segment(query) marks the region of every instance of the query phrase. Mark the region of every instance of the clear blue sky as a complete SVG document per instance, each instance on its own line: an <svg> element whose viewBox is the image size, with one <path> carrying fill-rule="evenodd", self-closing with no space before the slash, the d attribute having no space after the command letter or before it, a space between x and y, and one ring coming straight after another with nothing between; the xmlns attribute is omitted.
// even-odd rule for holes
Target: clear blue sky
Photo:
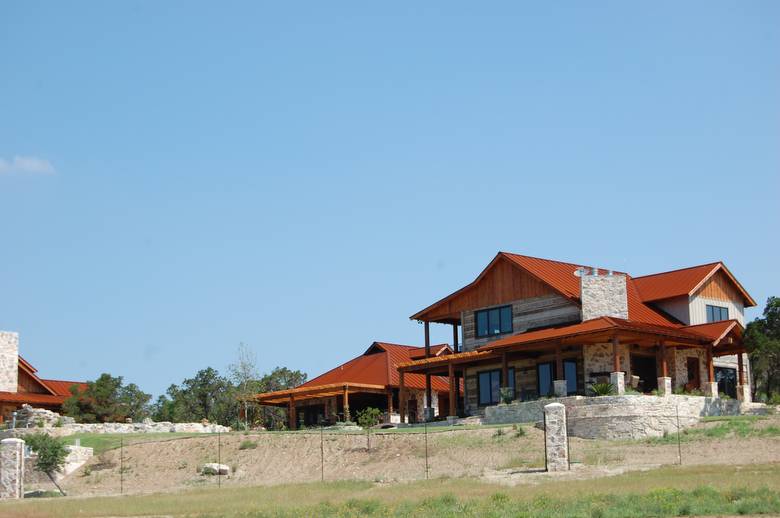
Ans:
<svg viewBox="0 0 780 518"><path fill-rule="evenodd" d="M609 267L639 275L722 259L759 302L780 292L778 228L780 209L780 2L463 2L412 2L382 6L355 3L216 2L10 2L0 5L0 329L21 332L21 353L47 377L90 380L106 370L157 394L207 365L224 370L242 340L256 351L263 371L282 364L315 375L361 352L374 340L421 343L422 327L407 317L471 280L499 250ZM450 328L433 325L434 340L449 340Z"/></svg>

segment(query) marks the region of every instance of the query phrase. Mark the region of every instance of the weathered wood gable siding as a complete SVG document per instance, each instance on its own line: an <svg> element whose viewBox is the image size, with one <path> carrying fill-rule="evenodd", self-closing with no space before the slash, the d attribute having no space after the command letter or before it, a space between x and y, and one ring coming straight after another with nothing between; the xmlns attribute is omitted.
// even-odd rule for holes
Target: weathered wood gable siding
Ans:
<svg viewBox="0 0 780 518"><path fill-rule="evenodd" d="M504 305L510 302L512 306L513 322L513 330L511 334L521 333L531 328L574 322L580 319L580 307L558 294L551 294L520 300L508 301L502 304L474 308L463 312L461 317L462 325L463 346L464 350L469 351L505 335L477 338L476 333L475 311L492 307Z"/></svg>
<svg viewBox="0 0 780 518"><path fill-rule="evenodd" d="M33 393L48 394L48 391L41 386L35 379L26 372L20 369L18 380L18 393Z"/></svg>
<svg viewBox="0 0 780 518"><path fill-rule="evenodd" d="M458 318L462 312L479 308L506 304L513 301L547 295L556 294L554 290L531 275L524 272L504 259L500 259L482 278L479 282L443 304L425 317L430 320L445 318Z"/></svg>

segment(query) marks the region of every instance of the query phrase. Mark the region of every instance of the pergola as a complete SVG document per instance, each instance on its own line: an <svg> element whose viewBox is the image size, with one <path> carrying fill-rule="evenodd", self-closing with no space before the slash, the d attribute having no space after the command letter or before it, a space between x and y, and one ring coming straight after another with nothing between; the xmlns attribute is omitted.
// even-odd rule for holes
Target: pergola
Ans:
<svg viewBox="0 0 780 518"><path fill-rule="evenodd" d="M290 429L295 429L297 420L295 403L308 400L337 396L343 396L343 405L345 418L349 417L349 392L357 393L388 394L388 409L392 410L392 393L390 388L380 385L357 383L335 383L309 387L303 387L258 394L251 399L255 402L262 405L288 408L288 422Z"/></svg>
<svg viewBox="0 0 780 518"><path fill-rule="evenodd" d="M648 324L612 317L603 317L572 325L529 332L497 340L475 350L446 356L427 358L399 365L401 399L399 403L402 423L405 417L406 403L404 381L404 373L423 373L428 376L435 375L449 376L450 398L450 415L455 415L455 374L464 375L465 368L500 362L505 387L508 379L508 361L553 353L559 379L565 380L565 372L562 365L564 352L586 345L612 343L613 372L621 372L620 343L632 344L655 351L659 376L668 377L666 348L697 348L706 350L706 365L710 383L715 381L713 356L738 354L738 384L744 386L744 374L742 354L745 350L741 338L742 327L738 322L731 320L702 325L676 328Z"/></svg>

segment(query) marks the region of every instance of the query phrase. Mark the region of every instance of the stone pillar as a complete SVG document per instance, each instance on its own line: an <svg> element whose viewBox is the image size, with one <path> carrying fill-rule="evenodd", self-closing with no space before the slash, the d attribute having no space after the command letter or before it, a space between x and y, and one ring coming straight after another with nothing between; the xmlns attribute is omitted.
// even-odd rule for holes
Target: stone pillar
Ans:
<svg viewBox="0 0 780 518"><path fill-rule="evenodd" d="M25 443L22 439L14 438L0 440L0 499L16 499L24 497L24 490L23 486L24 478L24 447Z"/></svg>
<svg viewBox="0 0 780 518"><path fill-rule="evenodd" d="M625 395L625 372L611 372L610 375L610 382L614 387L616 395Z"/></svg>
<svg viewBox="0 0 780 518"><path fill-rule="evenodd" d="M658 387L658 392L659 396L666 397L671 396L673 392L672 391L672 381L671 377L662 377L657 377Z"/></svg>
<svg viewBox="0 0 780 518"><path fill-rule="evenodd" d="M719 398L718 391L718 386L717 382L705 382L704 385L705 390L704 393L705 397L715 398Z"/></svg>
<svg viewBox="0 0 780 518"><path fill-rule="evenodd" d="M546 468L548 472L569 471L568 444L566 418L566 410L564 405L559 403L554 403L544 406L545 440L546 462Z"/></svg>
<svg viewBox="0 0 780 518"><path fill-rule="evenodd" d="M566 380L554 380L554 392L556 396L561 397L565 397L567 394L567 384Z"/></svg>
<svg viewBox="0 0 780 518"><path fill-rule="evenodd" d="M19 337L18 333L12 332L0 331L0 392L5 392L16 393L18 390L18 345Z"/></svg>

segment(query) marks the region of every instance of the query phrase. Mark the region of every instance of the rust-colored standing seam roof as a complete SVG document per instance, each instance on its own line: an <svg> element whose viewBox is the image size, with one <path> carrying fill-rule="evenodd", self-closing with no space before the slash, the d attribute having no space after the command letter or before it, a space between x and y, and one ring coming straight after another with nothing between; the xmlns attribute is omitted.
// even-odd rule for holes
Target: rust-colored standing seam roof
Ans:
<svg viewBox="0 0 780 518"><path fill-rule="evenodd" d="M343 383L354 383L392 387L398 387L400 383L397 365L411 360L411 355L417 353L422 350L424 355L424 347L420 347L380 342L375 342L365 353L303 384L299 388L309 388L317 386ZM405 377L405 387L420 389L425 389L425 376L414 374ZM438 392L447 392L449 387L447 377L433 376L431 380L432 389Z"/></svg>
<svg viewBox="0 0 780 518"><path fill-rule="evenodd" d="M580 299L580 278L574 274L579 268L595 269L592 267L504 252L499 252L490 264L479 275L475 281L410 317L414 319L455 296L456 296L477 283L492 266L502 257L506 259L572 301L579 303ZM642 300L631 276L622 272L612 272L626 276L628 315L631 320L646 322L652 324L670 326L681 326L678 322L645 304ZM609 270L601 268L597 268L599 275L607 275Z"/></svg>
<svg viewBox="0 0 780 518"><path fill-rule="evenodd" d="M708 337L702 334L679 327L662 326L612 317L601 317L571 325L534 331L511 336L492 342L478 348L477 351L489 351L517 345L534 343L610 330L614 329L654 334L662 336L705 342Z"/></svg>
<svg viewBox="0 0 780 518"><path fill-rule="evenodd" d="M716 322L689 326L687 326L683 329L705 336L713 342L716 347L722 339L732 332L736 333L738 337L741 336L744 329L740 323L737 320L731 319Z"/></svg>
<svg viewBox="0 0 780 518"><path fill-rule="evenodd" d="M4 402L19 403L23 404L25 403L33 405L36 404L61 405L67 397L60 395L21 392L14 393L8 392L0 392L0 401Z"/></svg>
<svg viewBox="0 0 780 518"><path fill-rule="evenodd" d="M747 307L756 306L755 302L749 294L722 262L712 263L638 277L633 279L643 301L649 302L683 296L693 295L709 278L719 271L723 272L731 281L743 297Z"/></svg>
<svg viewBox="0 0 780 518"><path fill-rule="evenodd" d="M56 380L44 379L43 381L54 391L56 395L71 397L70 387L76 385L80 393L86 390L88 385L84 382L69 381L63 380Z"/></svg>

